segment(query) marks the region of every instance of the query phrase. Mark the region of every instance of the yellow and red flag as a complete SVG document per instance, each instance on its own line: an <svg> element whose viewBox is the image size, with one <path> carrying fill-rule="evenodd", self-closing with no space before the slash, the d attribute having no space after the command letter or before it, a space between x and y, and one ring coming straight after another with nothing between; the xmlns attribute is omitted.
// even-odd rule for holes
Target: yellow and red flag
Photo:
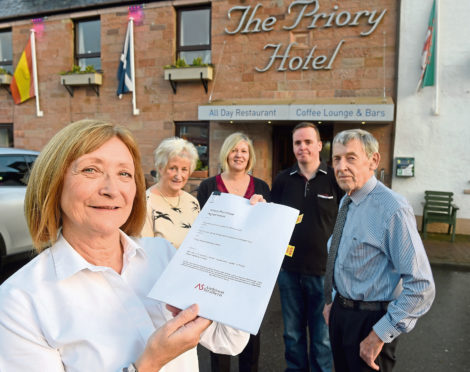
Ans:
<svg viewBox="0 0 470 372"><path fill-rule="evenodd" d="M15 104L19 104L35 96L34 82L33 69L33 59L31 45L31 38L30 38L26 47L22 54L14 73L12 81L10 85L11 93L14 100Z"/></svg>

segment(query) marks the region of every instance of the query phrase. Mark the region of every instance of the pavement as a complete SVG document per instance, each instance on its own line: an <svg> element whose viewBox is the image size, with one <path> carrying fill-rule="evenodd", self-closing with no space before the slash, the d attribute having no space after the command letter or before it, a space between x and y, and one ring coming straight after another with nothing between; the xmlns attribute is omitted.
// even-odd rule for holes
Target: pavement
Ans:
<svg viewBox="0 0 470 372"><path fill-rule="evenodd" d="M451 243L450 236L448 241L429 239L422 240L429 260L432 265L449 265L464 269L470 270L470 242L466 241L460 241L457 238L455 243Z"/></svg>

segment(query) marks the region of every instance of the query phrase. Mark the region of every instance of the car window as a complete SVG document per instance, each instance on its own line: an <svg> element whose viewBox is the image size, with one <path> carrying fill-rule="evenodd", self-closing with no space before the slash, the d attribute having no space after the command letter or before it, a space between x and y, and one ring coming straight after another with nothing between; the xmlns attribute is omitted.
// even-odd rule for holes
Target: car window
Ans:
<svg viewBox="0 0 470 372"><path fill-rule="evenodd" d="M27 185L32 165L36 157L35 156L11 155L7 155L5 156L0 156L0 186L23 186Z"/></svg>

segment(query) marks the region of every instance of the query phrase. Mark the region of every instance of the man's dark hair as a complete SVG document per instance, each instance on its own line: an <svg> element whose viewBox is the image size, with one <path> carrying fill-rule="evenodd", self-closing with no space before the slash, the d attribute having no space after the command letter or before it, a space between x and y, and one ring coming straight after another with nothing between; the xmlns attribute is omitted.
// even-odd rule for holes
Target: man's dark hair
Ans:
<svg viewBox="0 0 470 372"><path fill-rule="evenodd" d="M321 141L320 133L316 125L310 122L301 122L295 126L292 131L292 135L293 134L299 129L306 128L313 128L316 133L318 142L319 141Z"/></svg>

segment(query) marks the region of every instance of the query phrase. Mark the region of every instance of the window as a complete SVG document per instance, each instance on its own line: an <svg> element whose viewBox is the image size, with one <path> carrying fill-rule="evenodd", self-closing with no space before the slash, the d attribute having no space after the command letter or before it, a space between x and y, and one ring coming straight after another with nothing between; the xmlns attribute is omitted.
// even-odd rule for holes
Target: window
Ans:
<svg viewBox="0 0 470 372"><path fill-rule="evenodd" d="M11 124L0 124L0 147L12 147L14 146L13 141L13 125Z"/></svg>
<svg viewBox="0 0 470 372"><path fill-rule="evenodd" d="M6 30L0 30L0 67L12 74L13 74L12 48L12 33L10 28Z"/></svg>
<svg viewBox="0 0 470 372"><path fill-rule="evenodd" d="M75 21L75 55L76 65L80 66L83 71L86 67L91 65L97 70L101 70L101 59L100 20L98 19Z"/></svg>
<svg viewBox="0 0 470 372"><path fill-rule="evenodd" d="M207 169L209 157L209 122L181 122L179 123L175 123L176 128L176 136L187 140L194 144L198 152L200 163L198 161L198 167L195 169L199 170L204 168Z"/></svg>
<svg viewBox="0 0 470 372"><path fill-rule="evenodd" d="M13 155L0 155L0 186L26 186L28 182L32 166L37 156L29 155Z"/></svg>
<svg viewBox="0 0 470 372"><path fill-rule="evenodd" d="M207 6L202 7L195 7L178 9L178 32L177 57L184 60L191 65L194 59L200 57L203 63L211 64L211 8Z"/></svg>

